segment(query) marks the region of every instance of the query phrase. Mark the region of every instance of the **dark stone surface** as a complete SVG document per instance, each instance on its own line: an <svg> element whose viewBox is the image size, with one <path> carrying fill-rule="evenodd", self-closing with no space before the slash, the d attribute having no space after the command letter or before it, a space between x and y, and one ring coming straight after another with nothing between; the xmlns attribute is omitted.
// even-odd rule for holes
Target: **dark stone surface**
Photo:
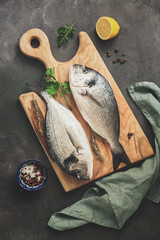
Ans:
<svg viewBox="0 0 160 240"><path fill-rule="evenodd" d="M55 58L60 61L65 61L71 59L77 51L78 45L78 31L86 31L91 38L118 85L153 147L153 134L150 126L148 122L134 104L127 93L127 88L130 84L141 81L151 81L159 85L160 73L159 63L160 51L160 27L159 23L160 19L160 1L156 0L134 0L130 1L124 0L88 0L84 1L80 0L58 0L27 0L23 1L13 0L0 0L0 41L1 45L0 54L0 81L1 85L0 92L0 167L1 171L0 178L0 239L5 240L24 240L28 239L32 240L44 240L54 239L58 240L69 239L101 239L138 240L142 239L149 240L160 240L160 230L159 226L160 216L160 206L151 202L144 200L139 208L133 216L128 220L123 228L119 231L91 224L72 230L64 232L59 232L52 229L47 226L48 219L53 212L60 210L80 199L88 188L89 185L68 193L65 193L31 127L18 100L19 95L31 90L38 91L43 88L44 84L43 80L45 68L42 63L28 58L21 54L18 45L19 38L27 30L35 27L43 30L47 35L50 41L52 51ZM40 191L33 193L25 191L18 186L16 179L16 172L17 168L21 162L30 158L41 159L47 167L49 172L49 177L47 185ZM101 41L97 36L95 32L95 25L98 18L105 15L113 17L117 20L121 27L120 33L115 39L108 41ZM70 25L74 22L72 21L77 21L76 28L77 31L75 37L59 49L56 45L57 28L64 23ZM116 64L112 64L112 60L124 53L128 61L124 65ZM110 49L112 56L108 59L106 53ZM115 55L114 50L118 46L119 52Z"/></svg>

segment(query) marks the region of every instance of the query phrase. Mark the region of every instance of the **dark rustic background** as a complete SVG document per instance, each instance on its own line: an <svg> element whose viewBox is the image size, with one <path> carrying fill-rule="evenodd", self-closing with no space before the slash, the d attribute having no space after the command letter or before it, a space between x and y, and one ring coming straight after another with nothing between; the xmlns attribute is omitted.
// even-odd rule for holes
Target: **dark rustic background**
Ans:
<svg viewBox="0 0 160 240"><path fill-rule="evenodd" d="M78 240L83 239L102 240L106 239L133 240L160 240L160 230L159 226L160 218L160 205L144 200L134 215L128 220L123 228L119 231L91 224L75 229L63 232L59 232L48 227L47 222L52 213L70 205L81 198L90 185L85 186L69 193L65 193L44 152L34 133L26 116L19 102L18 98L20 94L30 91L34 91L38 92L44 88L44 76L45 68L42 63L26 57L20 52L18 44L20 38L23 33L29 29L34 28L40 28L46 33L50 41L52 51L55 58L60 61L66 61L72 58L75 54L79 45L78 34L79 31L86 31L91 38L118 85L135 115L153 147L154 147L153 134L150 126L148 122L134 104L130 98L127 91L127 87L135 82L144 81L152 81L160 86L160 69L159 65L160 51L160 0L134 0L130 1L124 0L33 0L0 0L0 41L1 45L0 52L0 145L0 239L5 240L48 240L52 239L61 240L74 239ZM16 177L17 167L25 160L30 158L39 159L47 166L49 172L49 176L47 184L43 189L37 192L28 192L21 189L17 182ZM103 41L98 38L95 31L95 27L97 19L102 16L109 16L115 18L121 26L119 34L115 39L108 41ZM58 49L56 40L58 27L64 24L70 25L76 20L76 32L75 37ZM127 62L123 65L111 63L113 60L122 54L126 54ZM106 51L111 50L111 57L107 58ZM118 46L119 52L115 55L114 50Z"/></svg>

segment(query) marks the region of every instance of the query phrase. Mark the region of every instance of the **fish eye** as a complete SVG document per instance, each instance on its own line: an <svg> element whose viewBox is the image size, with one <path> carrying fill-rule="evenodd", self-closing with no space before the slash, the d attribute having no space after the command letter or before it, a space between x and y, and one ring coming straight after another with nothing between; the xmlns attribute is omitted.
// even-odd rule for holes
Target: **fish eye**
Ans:
<svg viewBox="0 0 160 240"><path fill-rule="evenodd" d="M82 172L78 169L75 170L77 177L78 178L80 179L81 177L80 173Z"/></svg>
<svg viewBox="0 0 160 240"><path fill-rule="evenodd" d="M82 68L82 71L85 75L88 71L84 65Z"/></svg>

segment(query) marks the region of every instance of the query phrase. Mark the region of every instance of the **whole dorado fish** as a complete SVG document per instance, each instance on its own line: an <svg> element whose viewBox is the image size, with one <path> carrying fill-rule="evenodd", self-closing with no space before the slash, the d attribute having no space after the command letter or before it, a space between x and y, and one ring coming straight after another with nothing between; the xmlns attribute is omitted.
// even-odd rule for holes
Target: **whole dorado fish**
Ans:
<svg viewBox="0 0 160 240"><path fill-rule="evenodd" d="M41 95L45 101L47 105L46 122L46 134L47 142L50 153L53 158L59 165L63 170L76 177L82 179L88 180L92 178L93 170L93 157L89 145L87 137L81 125L71 112L71 111L56 101L55 102L54 98L44 91L45 92L41 92Z"/></svg>
<svg viewBox="0 0 160 240"><path fill-rule="evenodd" d="M112 89L110 85L106 79L100 74L94 70L84 66L76 64L71 66L70 71L69 78L71 91L78 108L82 115L85 120L96 133L107 141L110 145L112 153L113 159L113 167L115 171L121 162L126 164L130 164L130 161L123 148L119 141L120 124L118 106Z"/></svg>

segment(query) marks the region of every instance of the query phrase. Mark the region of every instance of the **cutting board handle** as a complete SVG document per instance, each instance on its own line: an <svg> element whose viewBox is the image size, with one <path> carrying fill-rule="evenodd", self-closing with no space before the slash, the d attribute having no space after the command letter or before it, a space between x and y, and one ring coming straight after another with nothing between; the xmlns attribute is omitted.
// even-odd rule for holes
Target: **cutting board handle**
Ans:
<svg viewBox="0 0 160 240"><path fill-rule="evenodd" d="M51 52L50 45L48 38L44 32L42 30L34 28L29 30L23 34L19 41L19 46L22 53L29 57L38 59L39 60L47 67L45 68L51 68L56 66L58 62L56 61ZM39 46L35 48L31 45L32 40L34 40L34 39L38 40L39 44Z"/></svg>

